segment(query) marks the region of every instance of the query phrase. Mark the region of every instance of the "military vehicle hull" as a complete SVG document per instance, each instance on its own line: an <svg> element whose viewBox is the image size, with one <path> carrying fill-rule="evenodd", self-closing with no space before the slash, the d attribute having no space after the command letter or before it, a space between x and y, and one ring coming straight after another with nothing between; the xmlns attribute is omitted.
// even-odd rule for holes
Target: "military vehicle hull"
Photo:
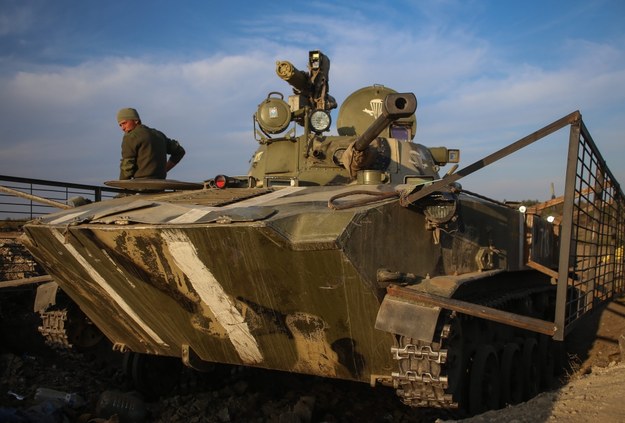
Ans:
<svg viewBox="0 0 625 423"><path fill-rule="evenodd" d="M113 343L136 352L180 357L189 347L201 360L255 366L370 382L377 375L391 374L393 335L375 329L376 316L385 291L376 276L379 269L388 269L415 274L421 279L449 273L465 273L478 270L475 259L479 237L488 237L509 245L506 266L511 270L519 270L518 251L520 234L510 237L507 224L511 219L519 227L519 212L467 198L461 205L467 210L465 225L470 228L471 238L437 243L423 216L399 206L396 201L336 211L327 207L328 199L352 188L293 187L280 189L218 207L166 202L182 195L178 194L123 198L102 203L48 216L39 224L26 227L32 251L67 292ZM189 201L206 203L224 191L204 190ZM485 233L477 223L487 215L502 225ZM376 185L368 190L380 192Z"/></svg>

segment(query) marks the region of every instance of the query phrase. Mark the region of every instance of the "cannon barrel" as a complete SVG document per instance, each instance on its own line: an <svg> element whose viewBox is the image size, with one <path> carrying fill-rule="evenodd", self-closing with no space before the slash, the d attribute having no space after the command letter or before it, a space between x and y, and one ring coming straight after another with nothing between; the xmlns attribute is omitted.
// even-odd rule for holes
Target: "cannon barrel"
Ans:
<svg viewBox="0 0 625 423"><path fill-rule="evenodd" d="M303 71L298 70L293 64L287 61L276 61L276 74L282 79L288 83L294 88L298 91L302 93L308 93L310 90L310 84L307 73Z"/></svg>
<svg viewBox="0 0 625 423"><path fill-rule="evenodd" d="M408 117L416 111L417 103L416 96L412 93L395 93L387 95L383 101L381 113L367 129L362 134L358 136L354 143L354 149L358 151L364 151L374 139L378 137L383 130L396 120L404 117Z"/></svg>

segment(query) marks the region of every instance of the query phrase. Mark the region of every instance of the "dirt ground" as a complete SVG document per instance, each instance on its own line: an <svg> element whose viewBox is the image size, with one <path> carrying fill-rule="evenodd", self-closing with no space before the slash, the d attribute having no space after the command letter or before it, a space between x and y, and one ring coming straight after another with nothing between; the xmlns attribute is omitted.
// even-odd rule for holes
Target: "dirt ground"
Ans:
<svg viewBox="0 0 625 423"><path fill-rule="evenodd" d="M574 367L570 374L570 382L558 390L541 394L525 403L462 420L455 420L452 413L436 410L410 409L399 402L392 389L372 388L368 385L260 370L229 367L208 375L186 374L187 379L170 394L154 401L142 400L133 404L134 410L142 413L140 419L120 421L167 422L264 422L289 423L326 422L461 422L470 423L493 422L625 422L625 363L621 362L619 340L625 332L625 299L617 299L584 321L571 337L568 347ZM97 419L98 402L105 393L120 392L128 402L127 382L120 370L119 356L112 354L108 360L87 356L40 350L36 353L15 354L7 351L0 355L0 422L103 422L107 419ZM77 395L84 403L80 406L55 408L35 400L37 388L51 388Z"/></svg>

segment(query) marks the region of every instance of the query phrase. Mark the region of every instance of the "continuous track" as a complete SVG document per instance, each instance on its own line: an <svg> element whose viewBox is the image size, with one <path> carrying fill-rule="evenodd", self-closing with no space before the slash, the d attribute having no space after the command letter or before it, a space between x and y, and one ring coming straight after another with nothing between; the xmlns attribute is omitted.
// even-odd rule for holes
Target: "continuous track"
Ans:
<svg viewBox="0 0 625 423"><path fill-rule="evenodd" d="M398 361L399 371L392 374L396 392L403 403L413 407L457 408L471 415L526 400L536 395L541 389L553 386L563 365L563 346L550 337L496 323L447 311L437 338L432 342L426 342L398 335L398 346L392 348L393 357ZM540 318L553 312L554 287L548 286L509 292L493 293L470 300L487 306Z"/></svg>

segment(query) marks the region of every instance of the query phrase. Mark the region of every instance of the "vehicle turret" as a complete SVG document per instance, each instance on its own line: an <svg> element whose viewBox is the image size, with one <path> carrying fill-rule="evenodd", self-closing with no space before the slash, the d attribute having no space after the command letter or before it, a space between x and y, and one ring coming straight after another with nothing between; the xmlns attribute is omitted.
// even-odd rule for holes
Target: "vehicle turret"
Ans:
<svg viewBox="0 0 625 423"><path fill-rule="evenodd" d="M281 93L273 91L260 103L254 116L255 136L260 145L253 157L247 179L240 179L251 186L304 185L337 185L353 183L419 183L439 178L437 171L442 164L459 161L457 150L448 151L445 147L428 148L412 142L416 131L416 113L417 99L413 93L400 93L380 85L365 87L351 94L343 103L338 113L337 125L338 135L325 135L330 129L332 121L330 111L336 107L336 101L329 95L328 72L331 61L320 51L311 51L309 55L308 72L300 71L289 61L277 61L276 74L293 87L293 93L286 101ZM296 133L303 126L303 134Z"/></svg>

